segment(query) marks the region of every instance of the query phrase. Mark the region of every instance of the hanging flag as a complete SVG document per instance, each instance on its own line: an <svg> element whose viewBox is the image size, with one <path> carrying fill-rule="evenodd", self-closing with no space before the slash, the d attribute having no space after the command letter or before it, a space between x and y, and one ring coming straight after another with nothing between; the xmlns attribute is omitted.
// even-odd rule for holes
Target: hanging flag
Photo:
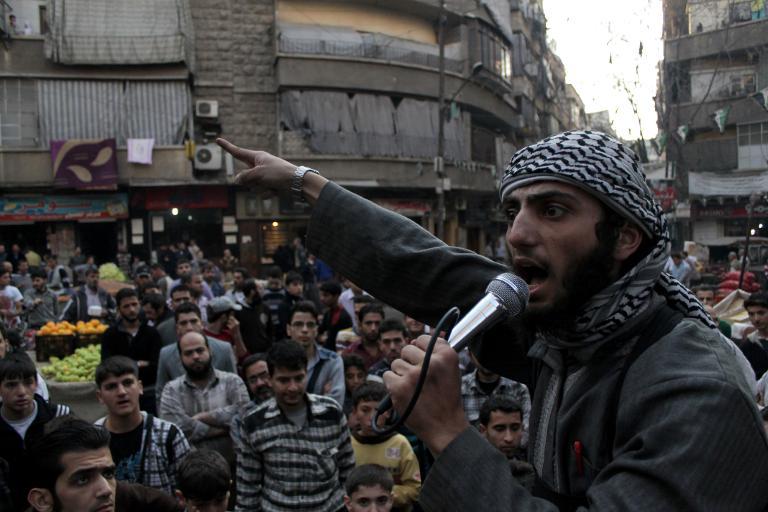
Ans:
<svg viewBox="0 0 768 512"><path fill-rule="evenodd" d="M715 111L712 115L712 117L720 132L720 133L724 133L731 107L730 105L729 105Z"/></svg>
<svg viewBox="0 0 768 512"><path fill-rule="evenodd" d="M768 110L768 86L760 91L751 95L751 98L755 100L763 109Z"/></svg>
<svg viewBox="0 0 768 512"><path fill-rule="evenodd" d="M667 141L667 132L659 132L655 138L650 142L659 156L664 152L666 147Z"/></svg>
<svg viewBox="0 0 768 512"><path fill-rule="evenodd" d="M682 125L677 128L676 132L677 134L680 138L683 143L685 143L687 139L690 130L688 125Z"/></svg>

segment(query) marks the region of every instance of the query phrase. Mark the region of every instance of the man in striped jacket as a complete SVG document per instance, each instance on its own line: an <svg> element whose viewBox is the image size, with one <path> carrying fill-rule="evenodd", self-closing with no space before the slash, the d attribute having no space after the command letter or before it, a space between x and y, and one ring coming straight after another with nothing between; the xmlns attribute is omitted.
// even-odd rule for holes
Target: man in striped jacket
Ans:
<svg viewBox="0 0 768 512"><path fill-rule="evenodd" d="M309 512L335 512L343 510L344 484L349 473L354 468L354 455L345 416L337 402L331 398L305 393L307 357L304 349L295 341L289 340L274 344L267 356L268 369L274 397L262 403L234 425L232 434L237 452L237 510L272 512L294 510Z"/></svg>

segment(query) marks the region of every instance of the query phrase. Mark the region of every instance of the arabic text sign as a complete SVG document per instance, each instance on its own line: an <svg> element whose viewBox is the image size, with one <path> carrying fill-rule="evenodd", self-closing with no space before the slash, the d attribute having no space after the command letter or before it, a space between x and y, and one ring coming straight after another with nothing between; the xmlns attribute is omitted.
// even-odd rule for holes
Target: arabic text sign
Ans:
<svg viewBox="0 0 768 512"><path fill-rule="evenodd" d="M42 196L38 197L0 197L0 222L23 221L59 221L66 220L128 218L128 201L126 193L105 195Z"/></svg>

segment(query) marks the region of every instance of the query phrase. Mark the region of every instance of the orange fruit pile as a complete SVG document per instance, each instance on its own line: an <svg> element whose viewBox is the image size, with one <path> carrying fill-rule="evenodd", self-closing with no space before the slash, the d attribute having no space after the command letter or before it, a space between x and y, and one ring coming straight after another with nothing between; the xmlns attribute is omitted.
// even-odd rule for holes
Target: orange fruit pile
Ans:
<svg viewBox="0 0 768 512"><path fill-rule="evenodd" d="M55 323L51 321L47 322L36 334L40 336L54 335L69 336L76 334L101 334L107 330L107 326L96 319L94 319L88 322L78 321L76 325L66 321L59 322Z"/></svg>

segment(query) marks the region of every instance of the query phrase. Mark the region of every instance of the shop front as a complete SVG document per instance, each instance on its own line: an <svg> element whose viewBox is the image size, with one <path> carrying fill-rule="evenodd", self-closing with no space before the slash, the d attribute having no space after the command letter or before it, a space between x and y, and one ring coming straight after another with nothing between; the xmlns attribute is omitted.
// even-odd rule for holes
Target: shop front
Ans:
<svg viewBox="0 0 768 512"><path fill-rule="evenodd" d="M8 245L14 243L33 249L40 254L48 253L57 254L61 262L66 263L74 252L75 247L79 246L84 254L94 255L98 264L114 260L118 244L124 239L125 221L128 217L128 195L123 193L84 193L68 195L7 195L0 197L0 227L2 231L2 242Z"/></svg>

